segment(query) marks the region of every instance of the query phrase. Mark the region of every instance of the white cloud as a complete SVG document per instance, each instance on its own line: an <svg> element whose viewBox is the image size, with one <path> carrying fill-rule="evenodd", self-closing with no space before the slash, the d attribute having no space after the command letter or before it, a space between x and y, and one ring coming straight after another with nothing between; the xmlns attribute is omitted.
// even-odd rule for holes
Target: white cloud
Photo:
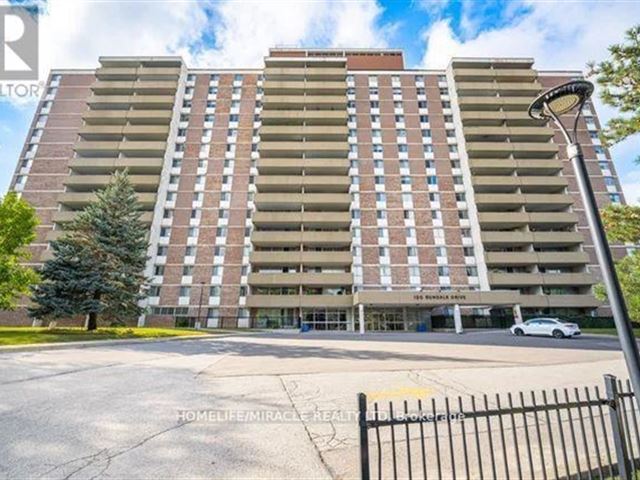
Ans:
<svg viewBox="0 0 640 480"><path fill-rule="evenodd" d="M586 62L602 60L608 56L607 46L623 41L625 31L636 23L640 17L640 2L619 1L599 2L548 2L528 0L520 3L530 10L503 27L483 31L470 39L462 40L455 34L448 20L443 19L433 23L423 34L427 45L421 64L424 68L445 68L452 57L496 57L505 56L534 58L536 68L543 69L585 70ZM629 201L637 199L640 175L633 161L639 152L638 139L630 138L612 150ZM600 118L603 123L616 114L614 109L604 106L596 96L594 100Z"/></svg>
<svg viewBox="0 0 640 480"><path fill-rule="evenodd" d="M174 54L197 41L202 33L208 26L208 20L201 2L144 2L130 1L108 2L83 2L60 0L51 0L47 3L46 12L40 16L40 54L41 72L43 77L52 68L91 68L97 65L97 58L102 55L163 55Z"/></svg>
<svg viewBox="0 0 640 480"><path fill-rule="evenodd" d="M536 58L536 67L548 69L560 68L565 69L583 69L588 60L597 60L605 58L609 44L621 41L625 30L635 24L640 16L640 3L634 2L543 2L528 0L522 4L529 7L530 11L517 18L510 24L501 28L483 31L472 39L459 41L446 19L433 23L425 33L427 47L422 62L423 66L429 68L445 68L451 56L528 56Z"/></svg>
<svg viewBox="0 0 640 480"><path fill-rule="evenodd" d="M131 1L107 2L80 2L64 0L49 0L47 14L41 16L41 70L44 76L51 67L95 67L99 55L158 55L181 54L191 67L259 67L270 47L279 46L385 46L389 30L378 25L383 10L375 0L270 1L249 0L245 1L197 2L178 1L164 2Z"/></svg>
<svg viewBox="0 0 640 480"><path fill-rule="evenodd" d="M634 171L626 174L620 177L620 179L625 197L628 204L636 205L640 205L640 171Z"/></svg>
<svg viewBox="0 0 640 480"><path fill-rule="evenodd" d="M208 48L194 56L193 62L198 65L225 66L259 67L269 48L274 46L295 47L307 46L338 47L382 47L387 45L387 39L391 32L389 28L378 24L383 11L375 0L349 1L316 0L311 2L274 1L266 2L262 1L224 2L215 5L215 12L217 19L213 26L213 31L216 41L215 46Z"/></svg>
<svg viewBox="0 0 640 480"><path fill-rule="evenodd" d="M238 1L227 0L218 2L172 1L151 2L138 0L85 2L65 0L49 0L40 19L40 78L44 79L51 68L96 68L99 56L120 55L181 55L190 67L260 67L269 48L274 46L373 47L385 46L392 29L379 24L383 10L375 0L260 1L256 0Z"/></svg>

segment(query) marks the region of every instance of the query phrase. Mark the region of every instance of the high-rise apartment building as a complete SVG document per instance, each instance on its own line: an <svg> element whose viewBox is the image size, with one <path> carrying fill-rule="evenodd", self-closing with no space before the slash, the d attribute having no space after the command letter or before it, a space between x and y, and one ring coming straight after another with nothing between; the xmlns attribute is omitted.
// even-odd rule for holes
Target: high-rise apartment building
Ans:
<svg viewBox="0 0 640 480"><path fill-rule="evenodd" d="M53 70L10 186L35 206L41 221L32 251L36 265L49 257L48 243L64 232L65 224L90 202L115 170L127 168L144 210L143 221L149 225L149 312L140 322L149 325L198 318L210 326L273 327L356 330L413 329L434 317L512 313L518 318L530 313L586 314L603 309L590 291L599 274L572 167L565 154L564 139L553 125L528 118L527 105L541 90L582 75L572 71L537 71L529 58L453 58L446 70L406 70L399 50L271 49L262 70L191 69L178 57L102 57L96 70ZM610 155L598 142L599 124L592 104L587 104L578 128L599 205L624 202ZM624 246L614 247L617 257L625 254Z"/></svg>

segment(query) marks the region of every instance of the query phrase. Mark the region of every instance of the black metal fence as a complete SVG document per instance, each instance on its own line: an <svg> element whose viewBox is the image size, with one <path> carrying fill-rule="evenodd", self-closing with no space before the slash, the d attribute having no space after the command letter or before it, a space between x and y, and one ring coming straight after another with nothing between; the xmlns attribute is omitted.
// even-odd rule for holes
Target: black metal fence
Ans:
<svg viewBox="0 0 640 480"><path fill-rule="evenodd" d="M369 405L365 394L358 394L360 444L361 478L453 479L503 479L640 478L640 443L639 414L629 382L623 383L610 375L606 375L604 393L597 387L578 388L502 395L436 400L403 401L399 412L392 402L384 405L375 402Z"/></svg>

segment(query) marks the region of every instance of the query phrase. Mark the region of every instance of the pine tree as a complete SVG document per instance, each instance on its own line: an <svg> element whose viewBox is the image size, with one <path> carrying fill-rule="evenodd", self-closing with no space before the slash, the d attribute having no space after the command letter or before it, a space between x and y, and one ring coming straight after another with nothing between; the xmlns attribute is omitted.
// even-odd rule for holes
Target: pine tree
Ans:
<svg viewBox="0 0 640 480"><path fill-rule="evenodd" d="M102 267L105 271L106 281L111 287L105 294L104 301L105 305L104 314L113 322L122 324L127 320L138 317L143 311L138 302L144 297L142 289L145 282L144 271L147 259L147 228L141 223L141 209L134 190L125 172L115 174L111 183L105 190L99 193L97 202L87 208L86 215L81 218L86 224L85 230L92 233L95 246L94 254L100 258Z"/></svg>
<svg viewBox="0 0 640 480"><path fill-rule="evenodd" d="M88 329L95 329L97 324L97 316L104 308L101 299L105 293L104 276L97 258L92 256L91 249L75 230L75 225L70 225L70 231L59 239L52 242L53 258L45 262L41 271L42 282L33 288L32 299L35 305L29 308L29 312L32 317L39 318L66 318L81 315L94 316L94 321L89 324Z"/></svg>
<svg viewBox="0 0 640 480"><path fill-rule="evenodd" d="M628 137L640 132L640 25L636 25L625 33L625 43L615 44L609 47L610 58L597 64L591 61L589 75L594 76L600 88L600 98L606 104L616 108L622 113L618 117L612 118L607 124L601 135L601 139L607 146L611 146L622 141Z"/></svg>
<svg viewBox="0 0 640 480"><path fill-rule="evenodd" d="M102 315L112 323L123 323L140 315L142 310L138 303L143 297L142 289L145 279L143 271L146 263L147 242L146 238L147 228L142 224L140 207L126 172L116 172L108 186L97 194L97 200L80 213L69 226L66 235L51 244L55 256L46 262L42 271L43 283L34 290L33 300L37 304L31 311L31 316L57 318L78 315L89 315L88 330L97 328L98 315Z"/></svg>

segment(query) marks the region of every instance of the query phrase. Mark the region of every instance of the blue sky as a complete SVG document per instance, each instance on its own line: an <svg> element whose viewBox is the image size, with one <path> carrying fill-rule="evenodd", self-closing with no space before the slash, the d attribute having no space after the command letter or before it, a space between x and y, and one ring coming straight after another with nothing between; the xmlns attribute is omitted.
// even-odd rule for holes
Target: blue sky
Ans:
<svg viewBox="0 0 640 480"><path fill-rule="evenodd" d="M584 69L587 61L605 59L609 44L621 41L625 30L640 20L640 1L611 1L459 0L286 0L156 1L114 0L86 1L51 0L43 3L43 13L40 18L40 77L45 78L49 68L95 68L99 55L182 54L189 66L240 67L259 67L270 46L356 47L387 47L404 49L406 66L420 68L444 68L450 56L532 56L540 69ZM36 103L0 98L0 191L6 191ZM640 171L633 160L640 155L640 135L613 148L613 155L628 201L635 202L640 196ZM601 119L609 118L617 113L596 103Z"/></svg>

